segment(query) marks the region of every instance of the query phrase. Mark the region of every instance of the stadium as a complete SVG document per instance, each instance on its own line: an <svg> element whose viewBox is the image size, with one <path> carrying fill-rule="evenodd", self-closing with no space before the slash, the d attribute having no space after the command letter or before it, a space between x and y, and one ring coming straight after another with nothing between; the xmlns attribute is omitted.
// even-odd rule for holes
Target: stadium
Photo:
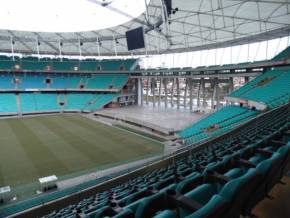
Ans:
<svg viewBox="0 0 290 218"><path fill-rule="evenodd" d="M284 0L72 0L1 0L0 8L0 217L40 218L97 218L101 217L126 218L258 218L290 218L290 1Z"/></svg>

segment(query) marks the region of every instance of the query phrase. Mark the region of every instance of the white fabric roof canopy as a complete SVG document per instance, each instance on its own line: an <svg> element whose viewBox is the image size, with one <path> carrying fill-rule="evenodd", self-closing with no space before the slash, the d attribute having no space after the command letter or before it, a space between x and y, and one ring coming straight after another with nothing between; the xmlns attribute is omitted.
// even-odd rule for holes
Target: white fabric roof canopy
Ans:
<svg viewBox="0 0 290 218"><path fill-rule="evenodd" d="M290 29L290 1L280 0L197 0L193 1L183 0L172 0L173 8L178 8L178 11L170 16L169 20L171 24L166 23L163 14L164 8L159 0L151 0L145 10L141 15L134 19L125 23L110 28L87 31L75 32L43 32L33 31L33 32L10 30L4 29L0 30L0 51L5 52L11 52L12 48L12 40L14 42L13 47L14 52L29 54L37 54L39 49L39 54L60 54L60 50L63 55L96 55L107 56L122 55L159 54L176 52L193 51L225 47L277 38L289 35ZM133 52L128 52L125 37L125 32L130 29L135 28L143 25L147 33L145 35L146 45L146 49L140 49ZM105 22L107 16L103 15L97 18ZM118 11L120 13L126 13L126 9ZM35 15L35 21L40 15ZM122 0L115 1L121 3ZM60 41L62 45L60 49Z"/></svg>

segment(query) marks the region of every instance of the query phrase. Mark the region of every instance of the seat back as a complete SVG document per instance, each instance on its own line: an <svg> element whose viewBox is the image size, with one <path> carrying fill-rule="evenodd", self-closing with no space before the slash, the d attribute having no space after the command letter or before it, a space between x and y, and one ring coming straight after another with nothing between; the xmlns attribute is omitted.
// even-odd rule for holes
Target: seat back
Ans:
<svg viewBox="0 0 290 218"><path fill-rule="evenodd" d="M230 203L225 199L219 195L214 195L208 203L198 210L192 214L188 216L185 217L187 218L223 218L226 212L229 208Z"/></svg>
<svg viewBox="0 0 290 218"><path fill-rule="evenodd" d="M272 161L269 159L268 159L261 162L257 165L256 169L260 176L260 180L255 184L254 184L252 192L248 197L244 204L242 208L242 214L245 216L249 215L254 206L265 197L266 191L266 185L267 183L266 178L268 178L269 173L272 166Z"/></svg>
<svg viewBox="0 0 290 218"><path fill-rule="evenodd" d="M204 180L202 175L198 174L190 178L186 179L178 184L177 189L176 187L176 191L182 194L184 194L192 190L199 185L203 183L203 179Z"/></svg>
<svg viewBox="0 0 290 218"><path fill-rule="evenodd" d="M288 172L290 168L289 169L290 157L290 142L289 140L288 144L279 149L278 152L284 155L283 164L282 162L280 177L282 177Z"/></svg>
<svg viewBox="0 0 290 218"><path fill-rule="evenodd" d="M275 152L270 159L272 162L272 164L269 172L268 177L264 178L266 179L266 194L269 192L280 179L281 172L280 170L282 166L282 165L285 155L278 152Z"/></svg>
<svg viewBox="0 0 290 218"><path fill-rule="evenodd" d="M250 194L251 191L253 191L253 187L260 181L261 176L256 169L249 169L244 175L238 178L232 180L225 185L222 189L219 194L224 198L231 202L230 204L231 204L229 209L226 214L225 217L229 217L233 218L235 217L239 217L242 210L242 208Z"/></svg>
<svg viewBox="0 0 290 218"><path fill-rule="evenodd" d="M165 193L158 193L148 197L144 198L140 203L135 214L135 218L148 218L152 217L157 213L155 212L161 211L167 208L168 207L168 203L167 198Z"/></svg>

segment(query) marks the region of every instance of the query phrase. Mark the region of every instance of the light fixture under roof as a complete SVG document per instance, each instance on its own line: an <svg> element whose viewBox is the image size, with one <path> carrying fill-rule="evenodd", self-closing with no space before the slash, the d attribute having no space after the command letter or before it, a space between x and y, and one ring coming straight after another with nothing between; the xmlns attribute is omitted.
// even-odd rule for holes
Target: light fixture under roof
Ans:
<svg viewBox="0 0 290 218"><path fill-rule="evenodd" d="M123 24L141 15L145 10L145 0L111 0L105 1L106 7L103 0L1 0L0 15L0 29L9 30L14 30L40 32L77 32L97 30L109 28Z"/></svg>

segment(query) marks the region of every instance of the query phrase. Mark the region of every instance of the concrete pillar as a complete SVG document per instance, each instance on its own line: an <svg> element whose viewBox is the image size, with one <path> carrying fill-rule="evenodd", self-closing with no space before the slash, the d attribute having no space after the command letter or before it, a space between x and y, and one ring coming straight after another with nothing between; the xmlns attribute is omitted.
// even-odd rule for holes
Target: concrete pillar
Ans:
<svg viewBox="0 0 290 218"><path fill-rule="evenodd" d="M234 88L233 77L230 77L229 80L229 95L232 91L233 93Z"/></svg>
<svg viewBox="0 0 290 218"><path fill-rule="evenodd" d="M203 107L207 106L206 105L206 95L205 86L205 82L204 78L201 78L202 86L203 101Z"/></svg>
<svg viewBox="0 0 290 218"><path fill-rule="evenodd" d="M184 100L183 105L185 109L186 107L186 100L187 96L188 82L187 78L185 79L185 83L184 96Z"/></svg>
<svg viewBox="0 0 290 218"><path fill-rule="evenodd" d="M201 78L199 81L198 87L197 100L197 107L200 107L200 102L201 88L202 87L201 82Z"/></svg>
<svg viewBox="0 0 290 218"><path fill-rule="evenodd" d="M215 90L215 84L216 86L215 81L215 80L211 82L212 95L211 96L211 107L213 110L214 106L215 92L216 88Z"/></svg>
<svg viewBox="0 0 290 218"><path fill-rule="evenodd" d="M171 107L174 107L174 101L173 103L174 97L174 92L175 78L173 78L172 81L171 94Z"/></svg>
<svg viewBox="0 0 290 218"><path fill-rule="evenodd" d="M166 98L168 98L167 87L167 83L168 79L166 78L163 79L164 85L165 99L164 104L165 102L165 108L167 108L168 99Z"/></svg>
<svg viewBox="0 0 290 218"><path fill-rule="evenodd" d="M138 105L144 106L143 105L143 78L139 77L138 80L137 91L138 89Z"/></svg>
<svg viewBox="0 0 290 218"><path fill-rule="evenodd" d="M189 103L190 105L189 104L190 108L190 113L192 111L193 107L193 92L192 94L193 90L193 83L192 78L187 79L189 80L189 93L190 91L189 96L189 101L190 99Z"/></svg>
<svg viewBox="0 0 290 218"><path fill-rule="evenodd" d="M177 76L176 80L177 94L177 109L180 109L180 90L179 83L179 79Z"/></svg>
<svg viewBox="0 0 290 218"><path fill-rule="evenodd" d="M162 82L162 78L160 78L159 81L159 93L158 104L159 108L161 104L161 94Z"/></svg>
<svg viewBox="0 0 290 218"><path fill-rule="evenodd" d="M151 81L151 86L152 92L151 90L153 97L153 107L157 106L156 105L155 98L155 93L156 83L155 78L152 78Z"/></svg>
<svg viewBox="0 0 290 218"><path fill-rule="evenodd" d="M217 107L219 107L220 100L219 93L219 82L218 78L215 78L215 99Z"/></svg>
<svg viewBox="0 0 290 218"><path fill-rule="evenodd" d="M148 105L149 97L150 81L150 79L148 76L147 80L147 84L146 93L146 105Z"/></svg>

